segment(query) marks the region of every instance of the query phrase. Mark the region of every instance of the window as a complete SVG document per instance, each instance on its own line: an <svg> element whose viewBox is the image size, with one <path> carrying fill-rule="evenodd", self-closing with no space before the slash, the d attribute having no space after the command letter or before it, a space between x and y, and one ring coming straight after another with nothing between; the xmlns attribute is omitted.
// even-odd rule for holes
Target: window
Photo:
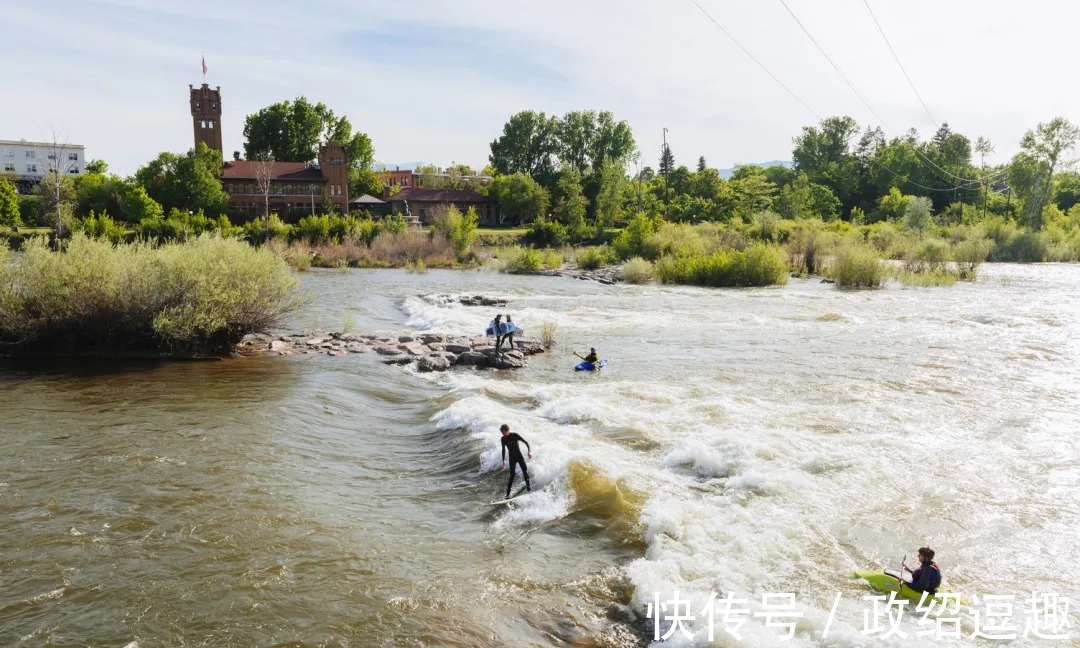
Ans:
<svg viewBox="0 0 1080 648"><path fill-rule="evenodd" d="M217 102L211 102L211 108L212 110L216 110L217 108Z"/></svg>
<svg viewBox="0 0 1080 648"><path fill-rule="evenodd" d="M7 172L15 172L15 164L13 163L5 163L4 167L4 171Z"/></svg>
<svg viewBox="0 0 1080 648"><path fill-rule="evenodd" d="M77 174L79 173L79 169L77 166L73 166L69 171L70 174Z"/></svg>
<svg viewBox="0 0 1080 648"><path fill-rule="evenodd" d="M49 160L56 160L57 158L56 154L52 153L51 153L47 156Z"/></svg>
<svg viewBox="0 0 1080 648"><path fill-rule="evenodd" d="M202 104L201 100L197 100L195 103L196 107L196 109L201 109Z"/></svg>
<svg viewBox="0 0 1080 648"><path fill-rule="evenodd" d="M76 153L69 153L68 158L69 161L77 161L78 159L78 154Z"/></svg>
<svg viewBox="0 0 1080 648"><path fill-rule="evenodd" d="M35 164L27 164L26 168L28 173L37 173L37 165Z"/></svg>
<svg viewBox="0 0 1080 648"><path fill-rule="evenodd" d="M15 157L15 151L16 150L8 148L6 152L6 157L11 158Z"/></svg>
<svg viewBox="0 0 1080 648"><path fill-rule="evenodd" d="M25 153L25 157L28 159L36 159L36 152L32 150L26 150Z"/></svg>
<svg viewBox="0 0 1080 648"><path fill-rule="evenodd" d="M214 123L216 123L212 120L208 120L207 123L209 129L214 129Z"/></svg>

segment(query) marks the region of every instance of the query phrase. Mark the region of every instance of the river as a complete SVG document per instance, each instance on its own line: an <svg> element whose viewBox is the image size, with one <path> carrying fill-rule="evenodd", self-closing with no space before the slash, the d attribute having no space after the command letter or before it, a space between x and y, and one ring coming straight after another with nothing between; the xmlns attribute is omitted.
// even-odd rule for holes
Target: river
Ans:
<svg viewBox="0 0 1080 648"><path fill-rule="evenodd" d="M509 276L485 271L313 271L299 276L311 302L289 329L424 330L476 334L497 309L464 307L431 296L464 293L506 297L515 322L534 335L545 320L557 322L557 347L516 373L461 370L427 375L380 363L376 354L242 358L220 362L3 367L0 469L0 646L646 646L654 637L647 604L679 592L700 607L710 594L793 593L801 615L791 646L991 645L980 640L907 640L862 635L870 592L851 570L896 565L923 544L933 545L951 591L1029 596L1033 590L1077 598L1080 579L1080 266L992 265L975 283L946 288L843 292L816 280L792 280L786 287L738 290L599 284L562 278ZM497 427L505 422L532 444L534 493L513 507L487 505L505 489ZM718 645L777 646L783 632L754 617L742 627L742 642L720 634ZM572 353L593 346L611 363L601 374L575 373ZM675 631L668 645L706 645L704 620L686 621L694 639ZM1080 640L1074 609L1072 641Z"/></svg>

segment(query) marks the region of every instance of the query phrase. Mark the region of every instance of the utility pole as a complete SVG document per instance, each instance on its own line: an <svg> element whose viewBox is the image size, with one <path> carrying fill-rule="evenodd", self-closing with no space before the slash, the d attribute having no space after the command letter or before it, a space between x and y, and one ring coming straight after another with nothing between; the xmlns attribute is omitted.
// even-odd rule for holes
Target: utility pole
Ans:
<svg viewBox="0 0 1080 648"><path fill-rule="evenodd" d="M669 185L668 178L670 171L669 165L665 163L664 165L665 193L665 220L668 220L669 212ZM666 160L668 152L668 147L666 141L666 135L668 130L665 126L663 129L663 143L662 160Z"/></svg>

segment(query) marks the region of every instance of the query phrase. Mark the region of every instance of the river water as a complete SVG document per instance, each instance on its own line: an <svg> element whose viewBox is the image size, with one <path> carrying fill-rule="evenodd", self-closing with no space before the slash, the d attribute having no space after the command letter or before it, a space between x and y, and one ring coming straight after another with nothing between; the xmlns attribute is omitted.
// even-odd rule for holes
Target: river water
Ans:
<svg viewBox="0 0 1080 648"><path fill-rule="evenodd" d="M736 593L754 604L766 593L792 593L802 614L792 646L990 645L980 640L884 639L863 635L869 590L850 572L895 565L924 543L933 545L952 592L1015 594L1019 602L1033 591L1080 597L1080 440L1080 266L992 266L975 283L946 288L845 292L811 279L779 288L732 290L598 284L553 277L516 277L487 272L319 271L300 275L311 303L289 328L479 332L495 312L446 302L431 295L466 293L508 297L515 322L534 335L543 321L557 321L557 347L517 373L462 371L425 375L380 363L375 355L246 358L221 362L0 369L0 525L0 646L645 646L654 638L647 604L679 594L693 601L692 640L676 630L669 645L707 645L705 619L697 614L710 593ZM534 493L511 507L488 507L505 489L497 427L504 421L531 443ZM754 617L741 628L742 642L717 632L716 645L778 646L784 632ZM572 352L592 346L611 362L601 374L574 373ZM913 633L920 627L906 618L899 627ZM1074 608L1071 643L1080 640Z"/></svg>

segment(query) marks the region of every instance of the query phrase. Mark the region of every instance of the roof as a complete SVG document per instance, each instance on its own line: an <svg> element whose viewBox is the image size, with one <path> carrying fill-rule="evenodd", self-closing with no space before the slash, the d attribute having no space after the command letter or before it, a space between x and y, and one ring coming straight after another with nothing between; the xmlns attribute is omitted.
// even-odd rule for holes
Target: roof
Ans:
<svg viewBox="0 0 1080 648"><path fill-rule="evenodd" d="M350 204L384 204L384 201L377 198L368 194L364 194L353 200L352 200Z"/></svg>
<svg viewBox="0 0 1080 648"><path fill-rule="evenodd" d="M16 141L14 140L0 140L0 146L13 146L36 147L41 147L65 149L85 149L85 145L56 142L38 142L23 140Z"/></svg>
<svg viewBox="0 0 1080 648"><path fill-rule="evenodd" d="M270 162L273 166L273 180L312 181L325 181L320 169L303 162L276 162ZM226 161L222 169L221 179L235 179L256 180L256 165L262 163L257 161Z"/></svg>
<svg viewBox="0 0 1080 648"><path fill-rule="evenodd" d="M434 203L484 203L493 202L490 198L474 191L466 190L405 188L388 198L387 202L393 203L405 201L421 203L427 202Z"/></svg>

